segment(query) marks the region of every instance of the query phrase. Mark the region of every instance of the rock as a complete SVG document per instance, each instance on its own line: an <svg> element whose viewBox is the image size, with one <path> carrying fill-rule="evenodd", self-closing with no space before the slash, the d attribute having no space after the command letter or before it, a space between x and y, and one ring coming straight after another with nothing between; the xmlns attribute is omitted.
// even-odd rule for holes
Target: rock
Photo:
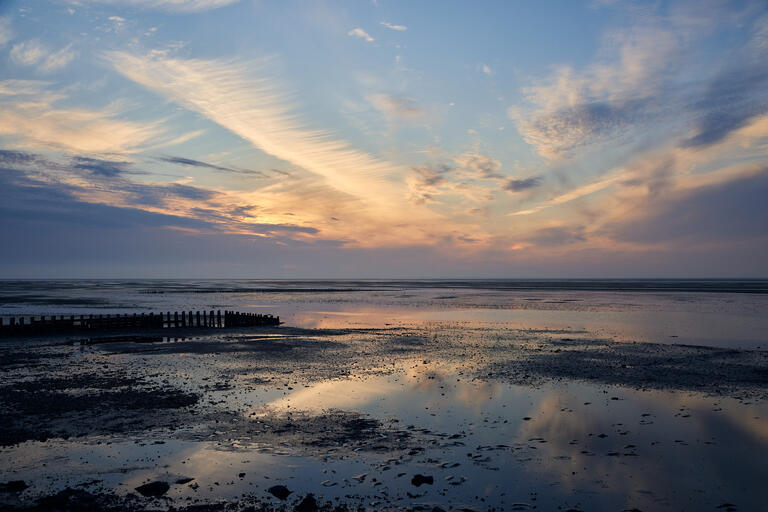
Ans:
<svg viewBox="0 0 768 512"><path fill-rule="evenodd" d="M412 485L418 487L423 484L427 484L431 485L435 482L432 476L425 476L420 474L416 474L411 481Z"/></svg>
<svg viewBox="0 0 768 512"><path fill-rule="evenodd" d="M182 485L190 482L194 480L194 478L190 477L183 477L175 481L175 484L180 485Z"/></svg>
<svg viewBox="0 0 768 512"><path fill-rule="evenodd" d="M24 490L29 487L23 480L16 480L12 481L9 481L5 483L0 483L0 491L5 492L20 492Z"/></svg>
<svg viewBox="0 0 768 512"><path fill-rule="evenodd" d="M292 492L289 489L282 485L277 485L270 487L267 491L274 496L281 500L285 500Z"/></svg>
<svg viewBox="0 0 768 512"><path fill-rule="evenodd" d="M318 512L318 506L316 501L313 495L309 494L303 499L295 509L295 512Z"/></svg>
<svg viewBox="0 0 768 512"><path fill-rule="evenodd" d="M164 495L168 491L170 487L168 483L161 481L155 481L140 486L134 489L145 497L158 497Z"/></svg>

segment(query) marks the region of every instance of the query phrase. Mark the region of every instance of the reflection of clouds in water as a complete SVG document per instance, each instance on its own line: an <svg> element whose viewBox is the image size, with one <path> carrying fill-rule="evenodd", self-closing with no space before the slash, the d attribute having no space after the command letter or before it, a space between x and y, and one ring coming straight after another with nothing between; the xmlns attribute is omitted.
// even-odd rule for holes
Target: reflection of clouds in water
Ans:
<svg viewBox="0 0 768 512"><path fill-rule="evenodd" d="M410 391L427 391L439 388L443 379L439 376L447 371L452 373L453 369L443 370L435 363L423 364L423 359L413 359L397 363L395 367L372 369L372 373L380 371L388 375L375 375L370 377L328 380L313 384L306 388L294 391L287 396L270 402L265 405L267 410L281 410L285 409L302 410L318 412L329 409L346 409L363 407L375 400ZM425 370L435 378L431 379L423 379ZM390 372L396 375L397 380L390 376ZM414 373L414 368L419 370Z"/></svg>
<svg viewBox="0 0 768 512"><path fill-rule="evenodd" d="M594 481L597 471L592 470L587 474L583 473L584 463L583 457L575 454L584 448L584 441L588 439L588 434L599 434L605 423L599 414L584 414L562 411L569 404L579 403L575 397L571 396L566 400L562 393L551 392L540 399L526 416L532 418L530 421L523 421L514 442L524 445L536 445L541 463L532 466L532 470L543 473L550 473L570 486L582 485L585 480ZM614 473L613 467L615 461L608 461L608 466L600 468L600 475ZM547 443L528 442L533 438L543 438ZM577 440L579 445L568 445L573 440ZM564 456L570 456L570 459L556 458ZM595 463L591 457L590 463ZM597 409L599 405L592 406Z"/></svg>
<svg viewBox="0 0 768 512"><path fill-rule="evenodd" d="M308 388L297 390L285 397L270 402L265 406L269 410L283 410L289 408L293 410L302 410L318 412L329 409L348 409L363 406L380 397L396 391L400 387L397 383L389 382L384 378L374 378L370 380L335 380L325 381L312 385Z"/></svg>
<svg viewBox="0 0 768 512"><path fill-rule="evenodd" d="M722 411L713 411L714 398L700 395L659 392L633 392L630 400L605 403L610 395L583 394L579 396L552 391L542 398L528 415L533 419L521 423L515 442L525 445L535 445L537 463L529 465L531 470L547 475L572 488L582 488L599 481L613 492L628 496L627 507L636 506L639 501L677 499L678 490L701 489L700 475L710 475L709 479L724 482L733 481L733 474L741 474L745 487L759 472L757 466L762 463L749 448L768 444L768 424L753 419L767 413L764 407L754 406L745 411L744 406L728 399L721 399ZM698 468L695 475L691 474L690 463L695 456ZM653 424L641 425L642 413L651 413L647 418ZM636 452L638 456L608 456L609 451L621 454ZM757 438L752 441L734 443L733 440L743 440L745 436ZM533 438L543 438L547 443L529 442ZM727 411L733 405L739 414ZM595 455L582 454L581 450L588 450ZM580 406L585 401L593 402L588 406ZM596 437L602 433L608 434L606 438ZM627 394L625 389L616 394Z"/></svg>
<svg viewBox="0 0 768 512"><path fill-rule="evenodd" d="M478 416L487 409L486 399L500 395L504 387L503 383L482 381L466 381L462 371L464 367L457 362L425 361L422 357L399 363L394 367L378 369L388 374L359 378L328 380L293 391L288 395L267 403L263 408L259 408L259 414L269 414L269 411L290 409L319 412L330 409L358 410L378 400L388 400L396 408L402 405L420 403L443 406L462 405L464 414Z"/></svg>
<svg viewBox="0 0 768 512"><path fill-rule="evenodd" d="M342 305L340 311L330 311L326 309L309 311L298 311L291 316L291 324L305 328L324 328L328 329L349 327L350 326L383 327L402 323L403 320L414 321L418 320L420 316L417 312L401 309L349 306Z"/></svg>
<svg viewBox="0 0 768 512"><path fill-rule="evenodd" d="M433 361L415 360L415 364L410 364L404 380L408 383L410 391L427 391L436 393L432 398L436 399L440 397L440 392L444 392L451 403L459 403L478 413L486 409L485 399L500 394L504 385L495 381L482 381L478 380L469 382L468 377L464 375L466 367L459 362Z"/></svg>
<svg viewBox="0 0 768 512"><path fill-rule="evenodd" d="M486 410L488 405L484 401L492 396L497 396L503 390L503 385L497 382L478 381L470 384L460 385L456 387L456 392L451 398L462 403L478 412Z"/></svg>

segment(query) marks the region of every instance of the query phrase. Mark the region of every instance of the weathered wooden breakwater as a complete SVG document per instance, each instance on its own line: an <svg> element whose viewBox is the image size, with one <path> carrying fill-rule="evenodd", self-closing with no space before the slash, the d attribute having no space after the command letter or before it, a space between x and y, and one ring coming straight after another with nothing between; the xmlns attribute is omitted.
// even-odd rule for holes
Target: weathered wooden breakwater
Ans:
<svg viewBox="0 0 768 512"><path fill-rule="evenodd" d="M60 315L24 316L0 318L0 337L35 336L39 335L107 331L122 331L191 328L222 328L268 326L280 325L279 316L266 315L221 310L217 311L190 311L174 312L92 315Z"/></svg>

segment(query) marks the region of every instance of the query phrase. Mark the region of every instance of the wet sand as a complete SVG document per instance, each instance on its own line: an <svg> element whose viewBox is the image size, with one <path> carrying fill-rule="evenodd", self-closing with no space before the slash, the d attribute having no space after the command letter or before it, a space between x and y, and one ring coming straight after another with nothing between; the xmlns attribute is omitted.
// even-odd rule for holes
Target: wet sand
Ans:
<svg viewBox="0 0 768 512"><path fill-rule="evenodd" d="M562 329L517 329L494 324L464 325L449 321L425 324L384 328L305 329L286 327L235 330L169 341L143 334L135 338L5 340L0 345L0 484L0 506L8 510L353 510L757 510L768 506L761 488L768 467L760 456L768 447L768 352L652 343L620 343Z"/></svg>

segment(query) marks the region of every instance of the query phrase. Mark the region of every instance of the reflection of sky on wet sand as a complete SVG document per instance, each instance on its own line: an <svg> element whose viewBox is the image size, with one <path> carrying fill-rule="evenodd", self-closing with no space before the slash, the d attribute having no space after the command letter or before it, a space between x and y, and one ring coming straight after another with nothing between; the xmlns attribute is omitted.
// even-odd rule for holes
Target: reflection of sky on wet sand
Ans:
<svg viewBox="0 0 768 512"><path fill-rule="evenodd" d="M392 307L368 307L351 304L338 304L336 310L322 309L318 310L304 309L283 316L284 321L292 325L309 328L377 328L397 326L423 325L435 322L453 322L467 326L481 326L489 323L520 330L551 330L553 335L565 333L570 337L595 339L595 337L620 341L633 341L747 348L768 348L768 318L722 313L679 311L590 311L484 308L462 309L407 309Z"/></svg>
<svg viewBox="0 0 768 512"><path fill-rule="evenodd" d="M361 410L375 417L394 417L437 432L465 434L464 445L437 456L444 460L456 460L463 464L462 475L471 475L465 484L472 492L498 496L501 489L510 489L509 478L519 494L546 485L555 496L573 495L579 497L578 503L608 507L671 508L692 506L711 507L727 502L763 507L768 503L755 493L767 468L760 455L768 446L764 406L698 395L655 391L637 391L572 383L534 389L456 378L456 369L416 362L394 376L326 381L297 391L266 404L269 409L318 412L335 408ZM473 451L484 457L466 457Z"/></svg>
<svg viewBox="0 0 768 512"><path fill-rule="evenodd" d="M14 468L13 477L54 485L73 485L96 478L127 492L148 480L194 476L197 490L185 485L172 485L170 498L225 498L253 492L266 498L265 488L283 482L299 496L310 491L325 499L352 494L370 501L395 500L399 505L418 503L505 507L514 502L529 502L544 510L566 505L586 509L709 509L726 502L738 504L741 510L758 510L768 505L765 497L756 492L766 468L763 456L768 445L765 404L744 404L737 401L694 394L628 390L624 388L565 383L529 388L463 378L459 364L415 359L396 369L394 374L331 380L288 391L268 388L258 395L241 396L227 406L248 415L254 410L321 412L330 409L356 410L375 418L397 418L402 429L409 425L448 435L460 434L459 445L436 448L411 456L400 453L363 453L344 459L293 455L289 447L266 447L239 441L234 433L230 441L193 442L169 441L159 445L129 441L97 444L108 438L66 443L32 443L0 451L0 468ZM417 473L433 475L437 484L416 489L410 485L410 475ZM51 481L44 462L58 469ZM242 408L244 401L258 401L254 409ZM370 474L363 483L351 478L362 473ZM383 484L375 487L372 477Z"/></svg>

